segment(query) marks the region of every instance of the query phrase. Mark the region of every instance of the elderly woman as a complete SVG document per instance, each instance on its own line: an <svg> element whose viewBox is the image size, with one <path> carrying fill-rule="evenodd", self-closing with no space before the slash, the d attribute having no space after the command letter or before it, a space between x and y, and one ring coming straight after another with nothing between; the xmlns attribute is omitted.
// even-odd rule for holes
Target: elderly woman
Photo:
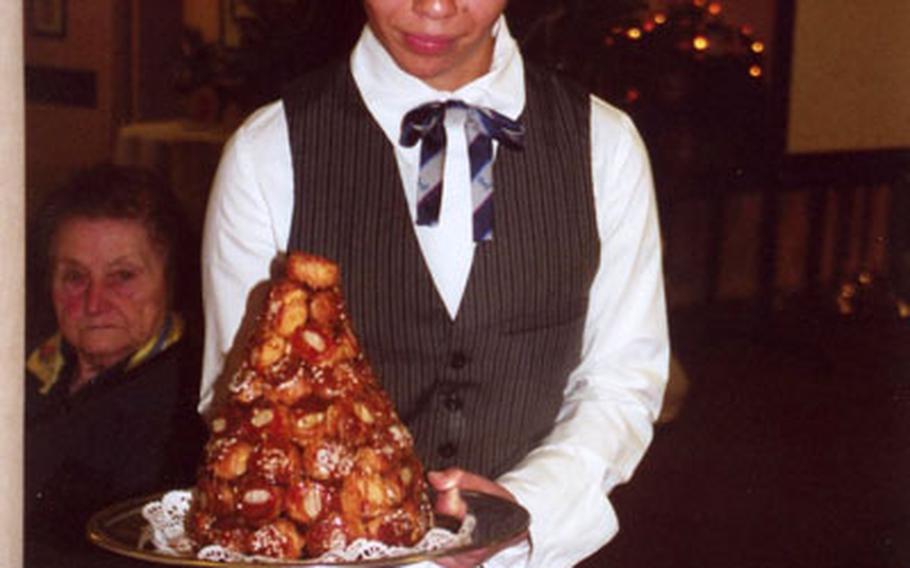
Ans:
<svg viewBox="0 0 910 568"><path fill-rule="evenodd" d="M81 565L104 564L106 553L89 548L83 536L86 521L95 510L122 499L191 483L205 431L195 411L199 358L185 337L182 317L170 309L175 272L175 253L180 225L173 196L156 177L136 169L100 166L76 176L71 183L50 197L41 218L52 302L59 330L35 349L27 361L26 452L27 566L53 565L59 560L80 557Z"/></svg>

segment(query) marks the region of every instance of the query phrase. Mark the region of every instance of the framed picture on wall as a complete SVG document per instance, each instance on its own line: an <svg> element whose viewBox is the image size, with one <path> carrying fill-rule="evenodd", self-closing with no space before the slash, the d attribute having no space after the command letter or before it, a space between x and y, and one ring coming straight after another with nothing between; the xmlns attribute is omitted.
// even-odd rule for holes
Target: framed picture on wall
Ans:
<svg viewBox="0 0 910 568"><path fill-rule="evenodd" d="M29 0L27 17L29 30L32 35L56 38L62 38L66 36L66 0Z"/></svg>

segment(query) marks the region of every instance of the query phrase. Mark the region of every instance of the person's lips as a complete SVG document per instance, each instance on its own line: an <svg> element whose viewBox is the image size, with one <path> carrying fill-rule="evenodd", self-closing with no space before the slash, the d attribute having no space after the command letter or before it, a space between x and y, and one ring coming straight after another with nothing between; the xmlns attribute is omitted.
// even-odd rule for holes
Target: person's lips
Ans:
<svg viewBox="0 0 910 568"><path fill-rule="evenodd" d="M110 330L115 329L119 329L121 326L115 323L95 323L81 326L81 330L85 332L102 331Z"/></svg>
<svg viewBox="0 0 910 568"><path fill-rule="evenodd" d="M404 36L405 43L412 52L424 55L438 55L444 53L449 50L454 43L454 38L444 36L440 36L420 34L410 34L406 33Z"/></svg>

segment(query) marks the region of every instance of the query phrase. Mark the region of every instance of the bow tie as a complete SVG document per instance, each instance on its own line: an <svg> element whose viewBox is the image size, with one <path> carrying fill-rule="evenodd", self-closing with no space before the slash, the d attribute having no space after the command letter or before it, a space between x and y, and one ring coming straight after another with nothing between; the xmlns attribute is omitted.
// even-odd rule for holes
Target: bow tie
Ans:
<svg viewBox="0 0 910 568"><path fill-rule="evenodd" d="M471 173L471 187L473 214L473 234L475 243L492 239L493 211L492 193L493 189L492 165L493 161L492 139L496 139L502 144L513 149L522 149L524 129L521 124L490 109L468 105L458 99L444 102L433 102L422 105L408 112L402 119L400 141L403 146L410 147L421 141L420 162L417 195L417 224L432 226L438 223L442 199L443 177L446 147L444 120L447 109L458 108L466 112L465 129Z"/></svg>

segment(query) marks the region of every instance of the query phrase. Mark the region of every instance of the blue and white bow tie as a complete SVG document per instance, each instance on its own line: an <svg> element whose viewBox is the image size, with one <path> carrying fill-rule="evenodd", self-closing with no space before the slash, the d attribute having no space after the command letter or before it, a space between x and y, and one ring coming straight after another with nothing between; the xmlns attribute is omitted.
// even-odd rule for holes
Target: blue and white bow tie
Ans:
<svg viewBox="0 0 910 568"><path fill-rule="evenodd" d="M493 152L493 138L509 148L519 149L523 147L524 128L521 124L490 109L469 105L457 100L424 104L408 112L402 119L400 141L404 147L411 147L421 140L420 161L417 196L417 224L433 226L438 223L442 200L443 180L446 147L445 116L447 109L454 108L464 109L466 113L465 130L470 165L473 218L473 234L475 242L491 240L493 224L493 178L492 174Z"/></svg>

